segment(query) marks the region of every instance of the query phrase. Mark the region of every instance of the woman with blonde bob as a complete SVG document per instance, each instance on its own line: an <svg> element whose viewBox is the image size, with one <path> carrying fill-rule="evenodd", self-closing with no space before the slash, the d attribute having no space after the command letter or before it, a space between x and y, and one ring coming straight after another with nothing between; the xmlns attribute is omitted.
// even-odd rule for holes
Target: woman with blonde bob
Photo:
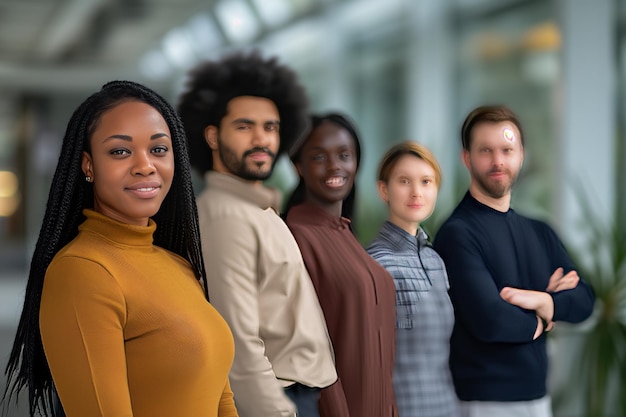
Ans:
<svg viewBox="0 0 626 417"><path fill-rule="evenodd" d="M376 237L367 250L392 275L396 289L396 349L393 382L399 414L403 417L459 417L458 402L453 386L448 364L449 350L449 341L454 322L453 308L447 293L449 287L444 263L429 243L427 235L419 225L433 213L441 181L441 170L435 157L426 147L414 142L407 141L394 145L382 158L378 172L378 189L380 197L388 205L389 215Z"/></svg>

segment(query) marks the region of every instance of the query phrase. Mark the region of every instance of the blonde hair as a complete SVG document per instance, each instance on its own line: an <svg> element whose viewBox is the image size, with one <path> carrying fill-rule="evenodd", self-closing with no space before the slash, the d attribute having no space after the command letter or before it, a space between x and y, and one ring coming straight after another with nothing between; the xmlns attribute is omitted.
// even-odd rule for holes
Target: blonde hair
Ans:
<svg viewBox="0 0 626 417"><path fill-rule="evenodd" d="M386 183L389 181L392 172L400 158L405 155L412 155L425 161L432 167L435 172L435 182L438 188L441 186L441 169L437 160L431 151L427 147L412 141L404 141L393 146L387 151L381 160L378 170L378 180Z"/></svg>

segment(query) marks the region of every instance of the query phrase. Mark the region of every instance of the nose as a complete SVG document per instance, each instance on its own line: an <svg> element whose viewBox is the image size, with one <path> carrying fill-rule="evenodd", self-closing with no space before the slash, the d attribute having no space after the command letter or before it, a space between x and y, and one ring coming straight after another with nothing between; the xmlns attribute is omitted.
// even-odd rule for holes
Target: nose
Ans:
<svg viewBox="0 0 626 417"><path fill-rule="evenodd" d="M411 190L412 197L413 196L419 196L421 193L421 189L419 186L419 184L414 184Z"/></svg>
<svg viewBox="0 0 626 417"><path fill-rule="evenodd" d="M499 152L494 152L493 155L492 161L494 166L498 166L502 165L504 160L504 156Z"/></svg>
<svg viewBox="0 0 626 417"><path fill-rule="evenodd" d="M131 157L133 157L132 174L135 175L147 176L152 174L155 172L155 168L150 153L139 152L141 153L136 153Z"/></svg>
<svg viewBox="0 0 626 417"><path fill-rule="evenodd" d="M263 126L256 126L253 128L252 141L253 146L258 147L269 147L271 142L271 136L272 132L267 131Z"/></svg>
<svg viewBox="0 0 626 417"><path fill-rule="evenodd" d="M339 169L339 158L337 157L328 157L326 167L327 171L332 171L330 172L338 171Z"/></svg>

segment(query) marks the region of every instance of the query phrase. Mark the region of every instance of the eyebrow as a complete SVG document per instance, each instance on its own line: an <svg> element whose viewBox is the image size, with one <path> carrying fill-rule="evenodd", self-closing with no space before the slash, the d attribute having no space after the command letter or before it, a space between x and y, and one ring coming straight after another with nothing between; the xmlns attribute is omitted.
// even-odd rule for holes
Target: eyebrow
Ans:
<svg viewBox="0 0 626 417"><path fill-rule="evenodd" d="M246 118L239 118L232 121L231 124L238 124L242 123L247 124L251 124L253 125L257 123L254 120ZM268 120L261 123L264 124L273 124L280 125L280 121L278 120Z"/></svg>
<svg viewBox="0 0 626 417"><path fill-rule="evenodd" d="M318 151L334 150L341 151L349 151L353 152L356 150L351 148L349 145L343 145L332 147L327 147L323 146L319 145L321 146L314 146L310 148L311 150Z"/></svg>
<svg viewBox="0 0 626 417"><path fill-rule="evenodd" d="M120 139L122 140L131 142L132 141L132 137L128 135L116 134L108 137L103 140L103 143L113 139ZM152 135L149 140L153 140L165 137L170 138L168 137L170 136L163 132L159 133L157 133Z"/></svg>

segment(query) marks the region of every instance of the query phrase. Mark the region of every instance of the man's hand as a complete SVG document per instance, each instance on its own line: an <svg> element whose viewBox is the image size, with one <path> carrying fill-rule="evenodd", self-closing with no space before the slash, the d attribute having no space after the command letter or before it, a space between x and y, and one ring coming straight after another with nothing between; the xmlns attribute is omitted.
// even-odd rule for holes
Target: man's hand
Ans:
<svg viewBox="0 0 626 417"><path fill-rule="evenodd" d="M555 271L550 278L548 286L546 289L547 292L555 293L560 291L572 289L576 287L579 281L579 277L576 271L573 270L564 275L563 272L563 268L559 266Z"/></svg>
<svg viewBox="0 0 626 417"><path fill-rule="evenodd" d="M528 310L532 310L536 312L536 314L548 322L547 331L551 330L553 326L552 318L554 314L554 304L552 298L548 293L540 291L526 290L509 287L505 287L500 291L500 296L509 303Z"/></svg>

